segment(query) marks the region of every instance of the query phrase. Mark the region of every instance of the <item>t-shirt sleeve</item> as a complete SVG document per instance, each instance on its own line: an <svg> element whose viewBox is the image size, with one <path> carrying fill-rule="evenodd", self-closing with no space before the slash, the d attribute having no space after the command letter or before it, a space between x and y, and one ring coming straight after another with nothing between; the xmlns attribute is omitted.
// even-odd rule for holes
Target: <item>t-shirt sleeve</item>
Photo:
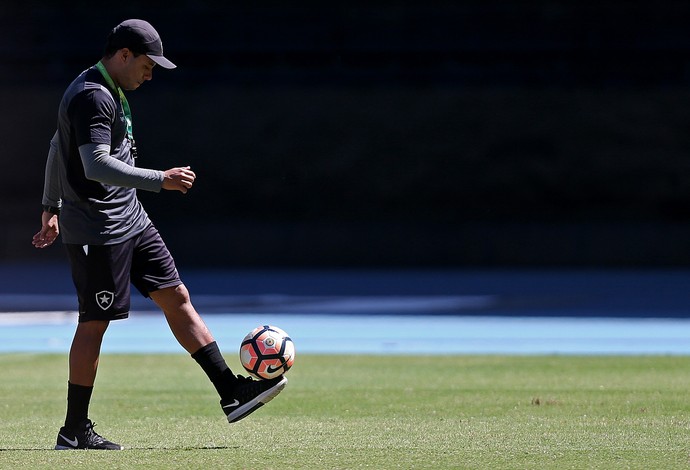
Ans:
<svg viewBox="0 0 690 470"><path fill-rule="evenodd" d="M70 120L74 129L75 142L78 147L82 145L91 143L96 144L104 144L111 145L111 128L117 113L117 108L111 96L105 91L101 89L86 90L76 95L71 102L69 110Z"/></svg>

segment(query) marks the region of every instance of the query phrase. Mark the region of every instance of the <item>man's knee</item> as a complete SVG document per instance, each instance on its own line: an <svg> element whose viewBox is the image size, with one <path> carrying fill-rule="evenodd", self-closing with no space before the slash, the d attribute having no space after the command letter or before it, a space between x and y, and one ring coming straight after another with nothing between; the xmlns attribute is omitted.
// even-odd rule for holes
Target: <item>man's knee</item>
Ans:
<svg viewBox="0 0 690 470"><path fill-rule="evenodd" d="M93 320L78 323L72 343L72 349L81 351L86 350L92 350L99 351L101 343L109 324L108 321Z"/></svg>
<svg viewBox="0 0 690 470"><path fill-rule="evenodd" d="M150 293L150 297L162 308L165 310L166 308L177 307L190 303L190 296L188 291L184 284L179 284L181 285L161 289Z"/></svg>
<svg viewBox="0 0 690 470"><path fill-rule="evenodd" d="M89 321L78 322L76 333L78 335L99 336L103 336L109 325L109 321L101 320L89 320Z"/></svg>

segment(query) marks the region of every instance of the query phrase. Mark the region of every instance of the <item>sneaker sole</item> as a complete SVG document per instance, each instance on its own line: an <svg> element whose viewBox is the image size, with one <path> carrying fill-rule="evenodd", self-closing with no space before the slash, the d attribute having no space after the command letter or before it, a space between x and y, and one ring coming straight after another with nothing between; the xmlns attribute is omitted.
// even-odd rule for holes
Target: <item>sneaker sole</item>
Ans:
<svg viewBox="0 0 690 470"><path fill-rule="evenodd" d="M286 377L283 377L282 380L272 387L261 393L257 397L234 410L226 416L229 423L233 423L242 419L260 407L269 402L284 389L288 381Z"/></svg>

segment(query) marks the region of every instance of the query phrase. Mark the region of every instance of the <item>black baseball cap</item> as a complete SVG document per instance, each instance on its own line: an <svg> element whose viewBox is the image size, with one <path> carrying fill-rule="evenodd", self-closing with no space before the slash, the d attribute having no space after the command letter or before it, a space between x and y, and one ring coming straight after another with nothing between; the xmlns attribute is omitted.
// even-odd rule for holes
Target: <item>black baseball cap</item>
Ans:
<svg viewBox="0 0 690 470"><path fill-rule="evenodd" d="M158 33L151 24L143 20L137 19L129 19L116 26L110 33L106 42L106 50L118 50L123 48L127 48L136 53L146 55L157 64L166 69L175 69L176 65L163 56L163 49L162 42Z"/></svg>

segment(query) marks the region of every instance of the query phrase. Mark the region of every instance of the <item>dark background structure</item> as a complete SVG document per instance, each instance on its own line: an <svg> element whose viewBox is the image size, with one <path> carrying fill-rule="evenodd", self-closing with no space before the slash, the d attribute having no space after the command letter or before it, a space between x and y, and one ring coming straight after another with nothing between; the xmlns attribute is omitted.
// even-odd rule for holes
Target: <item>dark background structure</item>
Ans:
<svg viewBox="0 0 690 470"><path fill-rule="evenodd" d="M44 164L62 91L79 72L98 61L108 30L127 17L148 19L161 34L167 56L179 65L177 71L154 70L154 80L129 95L142 166L161 169L188 164L198 173L197 184L188 195L167 192L139 195L179 261L189 266L683 266L690 263L690 3L679 1L471 1L225 2L172 0L165 2L2 2L0 9L0 158L4 175L0 187L0 261L49 260L65 257L58 247L39 253L29 240L38 229Z"/></svg>

